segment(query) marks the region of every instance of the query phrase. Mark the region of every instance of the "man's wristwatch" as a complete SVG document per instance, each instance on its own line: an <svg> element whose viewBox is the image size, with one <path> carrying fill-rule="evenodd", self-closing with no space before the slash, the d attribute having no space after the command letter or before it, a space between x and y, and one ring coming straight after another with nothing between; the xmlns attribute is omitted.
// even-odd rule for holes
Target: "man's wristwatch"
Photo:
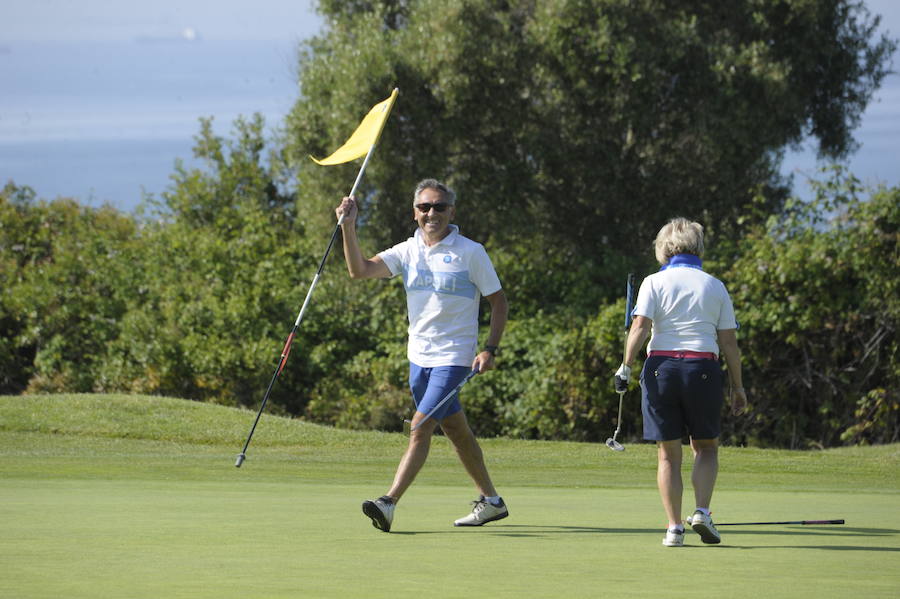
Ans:
<svg viewBox="0 0 900 599"><path fill-rule="evenodd" d="M493 345L485 345L483 349L483 351L489 352L490 353L494 356L496 357L500 352L500 350L499 346Z"/></svg>

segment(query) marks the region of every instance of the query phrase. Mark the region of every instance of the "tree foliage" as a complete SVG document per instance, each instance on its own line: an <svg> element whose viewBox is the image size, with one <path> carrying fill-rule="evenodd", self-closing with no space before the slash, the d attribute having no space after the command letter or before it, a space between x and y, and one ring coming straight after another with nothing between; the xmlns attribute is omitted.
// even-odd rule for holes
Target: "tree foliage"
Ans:
<svg viewBox="0 0 900 599"><path fill-rule="evenodd" d="M81 206L73 200L62 198L49 202L36 200L32 190L9 183L0 193L0 392L17 392L25 389L62 388L75 392L90 391L92 386L92 370L102 361L106 346L116 335L132 288L122 285L133 278L130 260L136 228L134 220L108 207L93 209Z"/></svg>
<svg viewBox="0 0 900 599"><path fill-rule="evenodd" d="M137 221L108 208L82 208L70 200L36 201L29 189L8 185L0 196L0 274L3 284L0 305L2 391L126 391L166 394L257 407L326 235L305 235L295 222L258 203L272 179L262 175L246 197L221 184L249 165L238 144L216 174L183 173L166 200L176 206L191 193L202 199L215 186L220 204L233 208L228 227L210 225L193 210L157 221ZM838 444L896 442L900 436L900 399L893 384L900 373L896 332L900 307L896 268L900 260L900 189L862 189L857 181L841 172L820 182L815 202L793 202L735 243L713 247L706 267L728 284L742 325L739 334L752 406L749 418L725 417L725 441L760 446L823 447ZM403 291L396 281L349 282L339 258L331 262L272 397L270 409L344 427L398 430L409 413ZM599 306L589 317L537 311L509 322L500 369L476 380L465 389L467 411L479 434L598 441L608 436L618 403L609 378L621 358L623 299ZM623 439L641 436L636 392L631 392L623 424Z"/></svg>
<svg viewBox="0 0 900 599"><path fill-rule="evenodd" d="M790 446L830 446L841 441L870 442L895 442L900 440L900 397L895 384L900 373L897 332L900 321L900 283L894 272L900 264L900 188L874 190L866 199L858 180L840 171L817 185L816 198L811 203L792 201L783 214L771 217L767 225L757 227L741 241L740 255L726 276L737 309L741 312L741 333L748 383L754 407L753 418L734 429L735 439L749 439L755 444L780 444L790 439Z"/></svg>
<svg viewBox="0 0 900 599"><path fill-rule="evenodd" d="M737 235L749 222L747 206L766 186L764 215L778 210L786 194L777 172L781 149L810 135L818 139L823 156L841 157L854 146L851 131L886 72L894 41L873 36L877 22L861 3L843 0L745 1L728 2L641 0L376 0L319 3L329 28L307 46L301 60L302 94L287 121L286 156L317 214L347 191L334 182L351 179L350 168L325 173L305 157L311 151L323 155L341 143L365 109L397 86L401 93L364 187L366 234L379 247L395 242L410 231L409 194L416 180L429 175L447 179L459 192L461 229L477 240L496 244L518 268L503 273L520 296L546 295L546 289L573 289L578 279L590 281L575 303L586 307L612 298L627 265L642 264L647 241L669 215L689 214L725 235ZM554 305L570 304L572 293L544 298ZM555 279L567 266L579 275Z"/></svg>
<svg viewBox="0 0 900 599"><path fill-rule="evenodd" d="M368 108L398 86L402 91L360 191L362 245L370 255L412 233L411 189L424 176L444 178L459 191L458 221L464 233L486 244L513 306L498 370L473 381L465 390L466 409L479 434L598 441L611 433L618 401L609 379L622 356L623 273L652 271L651 239L665 219L678 213L703 222L708 233L707 270L727 283L739 316L752 414L746 419L726 418L723 436L727 442L798 447L898 441L900 402L893 384L898 378L898 189L867 189L841 171L821 181L815 202L786 201L784 183L775 175L781 149L809 134L818 138L823 155L841 157L853 148L852 129L887 69L894 41L872 37L876 22L860 3L843 0L747 0L725 3L642 0L321 0L327 31L304 47L301 59L301 95L279 135L267 141L261 117L236 120L230 140L216 135L204 119L194 147L202 168L176 167L171 188L134 215L80 206L71 200L38 201L30 189L9 183L0 193L0 393L51 391L127 391L164 394L256 408L335 224L334 207L353 181L359 164L317 167L306 156L325 156L344 141ZM398 281L349 281L340 252L333 252L267 409L344 427L398 430L409 412L404 291ZM623 424L624 439L641 436L637 393L631 393Z"/></svg>
<svg viewBox="0 0 900 599"><path fill-rule="evenodd" d="M167 394L234 403L249 403L264 379L263 366L271 357L280 332L275 326L289 311L296 281L292 270L311 264L301 253L302 228L292 217L293 195L280 192L264 163L263 120L259 117L235 122L235 139L229 143L212 133L210 121L203 121L194 152L207 168L187 170L178 165L173 188L163 194L162 202L152 202L146 207L153 214L141 231L144 250L139 258L141 277L135 300L122 321L122 334L108 349L107 366L98 382L102 390L117 389Z"/></svg>

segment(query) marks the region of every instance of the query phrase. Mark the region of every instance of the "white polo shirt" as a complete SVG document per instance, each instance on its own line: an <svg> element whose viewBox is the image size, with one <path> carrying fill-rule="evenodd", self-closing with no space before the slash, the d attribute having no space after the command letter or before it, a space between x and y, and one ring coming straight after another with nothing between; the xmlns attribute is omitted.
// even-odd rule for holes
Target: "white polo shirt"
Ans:
<svg viewBox="0 0 900 599"><path fill-rule="evenodd" d="M659 350L668 351L678 350L719 353L717 330L738 328L732 303L723 282L697 268L679 267L660 271L645 278L640 287L633 314L652 319L652 334L647 351Z"/></svg>
<svg viewBox="0 0 900 599"><path fill-rule="evenodd" d="M476 354L478 339L478 310L481 296L493 294L502 288L491 262L483 246L461 235L456 225L450 225L451 232L440 242L430 247L425 245L421 232L418 228L413 237L378 254L394 276L402 274L407 296L409 326L408 359L421 367L449 366L470 366Z"/></svg>

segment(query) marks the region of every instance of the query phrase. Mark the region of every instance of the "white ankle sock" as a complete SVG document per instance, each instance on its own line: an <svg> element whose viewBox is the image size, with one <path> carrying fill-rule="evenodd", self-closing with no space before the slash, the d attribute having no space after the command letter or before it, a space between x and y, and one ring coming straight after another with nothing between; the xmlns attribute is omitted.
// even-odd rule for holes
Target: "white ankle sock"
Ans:
<svg viewBox="0 0 900 599"><path fill-rule="evenodd" d="M699 511L705 515L708 516L710 515L710 511L708 508L702 507L697 507L694 511Z"/></svg>
<svg viewBox="0 0 900 599"><path fill-rule="evenodd" d="M485 500L487 501L494 506L499 506L501 501L501 497L499 496L485 496Z"/></svg>

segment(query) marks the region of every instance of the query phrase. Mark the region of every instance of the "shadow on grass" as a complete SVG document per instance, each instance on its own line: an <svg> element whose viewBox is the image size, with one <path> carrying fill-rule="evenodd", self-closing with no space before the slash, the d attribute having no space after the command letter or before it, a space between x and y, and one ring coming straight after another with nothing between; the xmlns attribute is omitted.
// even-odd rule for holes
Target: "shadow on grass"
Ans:
<svg viewBox="0 0 900 599"><path fill-rule="evenodd" d="M634 529L573 526L556 526L493 524L488 524L480 530L495 536L522 537L543 537L562 534L617 534L658 532L658 529ZM397 531L390 534L405 534L409 535L424 534L444 534L462 531L477 527L454 527L439 531Z"/></svg>
<svg viewBox="0 0 900 599"><path fill-rule="evenodd" d="M736 527L732 529L721 531L723 535L741 534L758 535L823 536L835 537L840 536L863 536L867 537L878 536L893 536L899 534L900 530L883 528L816 528L792 526L780 529L756 530L749 530L745 528ZM488 525L493 530L522 528L523 529L532 529L536 532L579 533L594 533L637 534L660 532L660 528L617 528L551 525L501 524Z"/></svg>
<svg viewBox="0 0 900 599"><path fill-rule="evenodd" d="M827 528L811 529L808 527L788 527L787 529L777 530L768 529L766 530L749 530L744 528L737 527L724 531L719 531L723 534L760 535L784 535L801 536L805 535L838 536L863 536L867 537L876 536L880 537L897 535L900 531L896 529L868 528Z"/></svg>
<svg viewBox="0 0 900 599"><path fill-rule="evenodd" d="M894 529L868 528L842 528L838 530L810 530L791 527L787 530L734 530L728 531L728 536L788 536L792 537L811 536L839 538L846 538L851 537L856 538L889 537L898 535L900 530ZM886 552L900 552L900 547L841 545L777 545L773 546L757 545L748 547L731 544L729 548L740 549L767 549L778 548L813 549L839 551L863 551Z"/></svg>
<svg viewBox="0 0 900 599"><path fill-rule="evenodd" d="M837 551L858 551L881 552L900 552L900 547L884 547L862 546L834 545L772 545L768 546L764 545L744 546L723 544L718 546L724 549L751 550L764 549L811 549Z"/></svg>
<svg viewBox="0 0 900 599"><path fill-rule="evenodd" d="M492 524L482 529L482 534L519 538L548 537L573 534L636 534L659 533L659 528L616 528L556 525ZM788 527L787 529L769 530L753 530L739 529L729 530L723 535L727 541L736 538L751 536L825 537L832 538L863 537L885 537L897 535L900 531L895 529L865 528L843 528L839 530L812 529L795 527ZM775 549L779 548L847 551L900 552L900 547L851 546L845 545L794 545L742 546L738 544L725 542L717 547L724 549ZM431 534L447 534L458 533L466 528L449 528L445 530L411 531L396 531L390 534L408 535Z"/></svg>

